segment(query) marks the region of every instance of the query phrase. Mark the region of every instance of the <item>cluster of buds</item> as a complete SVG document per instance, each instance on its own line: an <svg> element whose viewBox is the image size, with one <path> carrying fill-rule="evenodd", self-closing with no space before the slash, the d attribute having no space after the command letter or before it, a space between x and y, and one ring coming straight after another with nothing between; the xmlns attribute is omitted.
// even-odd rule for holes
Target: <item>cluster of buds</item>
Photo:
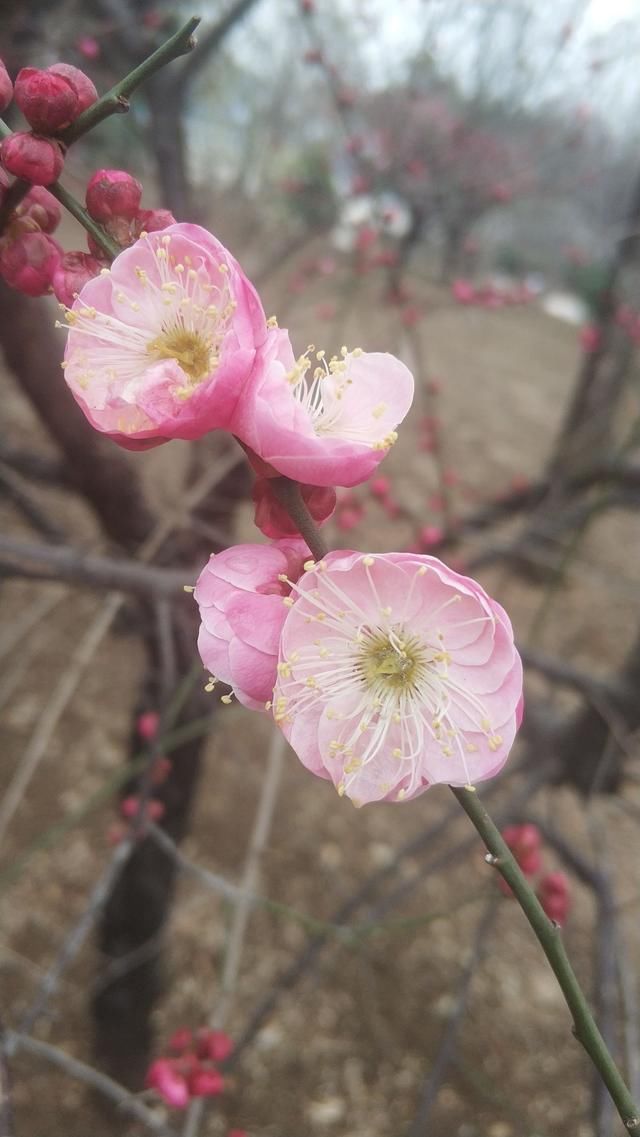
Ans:
<svg viewBox="0 0 640 1137"><path fill-rule="evenodd" d="M131 830L131 824L135 825L138 840L145 836L145 823L161 821L166 811L165 805L156 795L157 791L166 781L171 770L170 758L160 755L153 758L150 772L151 794L144 801L138 794L129 794L119 802L119 812L122 820L114 823L110 828L107 835L109 844L116 845L126 838ZM159 729L159 715L154 711L146 711L138 715L136 722L136 736L140 742L149 746L154 745Z"/></svg>
<svg viewBox="0 0 640 1137"><path fill-rule="evenodd" d="M100 225L111 239L122 248L132 245L142 233L161 230L174 223L173 215L165 209L149 210L141 208L142 187L139 181L126 171L109 169L102 169L93 174L87 186L85 198L88 215ZM106 267L107 262L101 246L92 236L88 234L89 253L77 250L64 254L59 268L52 281L53 290L60 303L67 307L71 306L84 285Z"/></svg>
<svg viewBox="0 0 640 1137"><path fill-rule="evenodd" d="M536 881L536 893L541 905L549 919L561 926L565 923L571 904L570 886L566 875L558 871L542 873L542 841L539 829L534 824L525 824L507 826L502 832L503 839L509 848L525 877L532 881ZM504 894L510 897L514 894L502 877L499 877L499 885Z"/></svg>
<svg viewBox="0 0 640 1137"><path fill-rule="evenodd" d="M167 1047L168 1055L157 1059L150 1066L145 1079L146 1087L155 1091L171 1109L185 1109L193 1098L219 1096L225 1088L225 1080L218 1066L229 1058L233 1049L232 1041L224 1032L202 1028L195 1033L187 1028L180 1028L170 1039Z"/></svg>
<svg viewBox="0 0 640 1137"><path fill-rule="evenodd" d="M97 100L97 92L90 78L76 67L63 63L57 63L46 69L22 68L12 86L4 64L0 64L0 109L4 111L11 101L15 101L31 130L17 131L5 138L0 149L0 161L7 172L34 185L45 186L57 181L63 167L65 158L65 146L59 135L85 110Z"/></svg>

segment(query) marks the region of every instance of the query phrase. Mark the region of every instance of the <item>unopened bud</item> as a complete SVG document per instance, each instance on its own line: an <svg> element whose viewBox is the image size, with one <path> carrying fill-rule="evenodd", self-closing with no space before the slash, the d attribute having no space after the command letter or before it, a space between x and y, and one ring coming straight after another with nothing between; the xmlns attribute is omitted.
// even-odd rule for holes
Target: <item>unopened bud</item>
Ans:
<svg viewBox="0 0 640 1137"><path fill-rule="evenodd" d="M47 186L58 179L64 164L64 155L61 145L54 140L26 132L17 132L5 139L0 148L0 159L8 171L15 176L39 186Z"/></svg>
<svg viewBox="0 0 640 1137"><path fill-rule="evenodd" d="M137 238L143 231L148 233L162 230L176 223L173 215L169 210L163 209L154 209L150 210L140 210L136 215L133 228Z"/></svg>
<svg viewBox="0 0 640 1137"><path fill-rule="evenodd" d="M212 1069L196 1068L190 1076L188 1084L190 1093L192 1097L207 1097L220 1095L224 1089L224 1079L219 1071Z"/></svg>
<svg viewBox="0 0 640 1137"><path fill-rule="evenodd" d="M94 220L105 222L115 217L133 220L138 214L142 192L142 186L134 177L125 171L104 169L96 172L89 181L86 193L86 203L89 214Z"/></svg>
<svg viewBox="0 0 640 1137"><path fill-rule="evenodd" d="M560 925L564 924L571 905L570 888L567 876L561 872L553 872L547 874L540 880L537 891L538 898L542 907L549 919Z"/></svg>
<svg viewBox="0 0 640 1137"><path fill-rule="evenodd" d="M70 124L78 113L78 96L73 86L65 76L51 71L32 68L23 68L16 78L14 90L14 99L31 127L40 134L50 134Z"/></svg>
<svg viewBox="0 0 640 1137"><path fill-rule="evenodd" d="M48 233L54 232L60 222L62 214L61 206L51 193L42 186L37 185L32 187L15 211L17 217L21 219L28 219L43 232Z"/></svg>
<svg viewBox="0 0 640 1137"><path fill-rule="evenodd" d="M21 233L17 238L6 243L0 250L0 273L9 285L29 296L35 297L44 295L50 291L54 273L63 255L60 246L49 236L39 231Z"/></svg>
<svg viewBox="0 0 640 1137"><path fill-rule="evenodd" d="M52 280L52 285L54 293L59 302L67 307L71 307L75 299L85 284L100 273L102 266L98 260L89 254L79 251L74 251L65 254L55 271Z"/></svg>
<svg viewBox="0 0 640 1137"><path fill-rule="evenodd" d="M59 62L48 68L48 73L61 76L67 80L75 92L78 101L76 115L80 113L97 101L98 93L91 79L80 69L70 64Z"/></svg>
<svg viewBox="0 0 640 1137"><path fill-rule="evenodd" d="M11 102L13 98L13 85L3 61L0 59L0 113L4 112Z"/></svg>

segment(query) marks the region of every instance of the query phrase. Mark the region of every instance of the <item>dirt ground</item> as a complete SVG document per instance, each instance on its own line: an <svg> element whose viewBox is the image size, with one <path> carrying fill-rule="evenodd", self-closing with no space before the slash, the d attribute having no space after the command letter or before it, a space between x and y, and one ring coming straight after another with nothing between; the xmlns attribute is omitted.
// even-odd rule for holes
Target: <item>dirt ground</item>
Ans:
<svg viewBox="0 0 640 1137"><path fill-rule="evenodd" d="M252 1137L400 1137L416 1113L417 1101L447 1026L480 919L496 886L479 846L432 874L424 870L429 862L470 835L463 816L453 820L437 844L400 862L387 888L405 883L404 897L378 923L375 933L349 943L335 935L313 970L285 996L246 1054L221 1102L209 1111L200 1134L223 1137L229 1127L245 1128ZM455 308L446 293L415 273L410 288L425 317L415 326L427 377L441 379L443 393L430 397L423 383L414 410L385 466L398 498L431 524L439 520L427 503L439 485L432 455L418 448L421 415L439 415L447 464L461 480L450 492L459 512L508 487L514 477L537 475L558 422L578 361L577 332L543 315L534 305L497 311ZM18 866L12 880L0 876L3 908L0 936L0 991L5 1025L15 1024L111 854L106 834L115 811L108 801L39 850L41 835L85 804L119 769L142 660L139 644L117 622L87 666L8 830L1 869ZM589 1067L571 1033L569 1018L550 971L515 904L502 898L476 971L456 1051L424 1137L589 1137ZM262 867L261 894L323 922L370 874L393 861L396 849L450 809L450 793L441 787L402 807L370 806L357 812L326 784L310 777L290 752ZM596 521L574 555L563 587L549 593L499 567L478 575L509 611L519 639L552 654L601 675L616 665L630 644L640 612L637 566L640 532L636 519L621 512ZM105 604L104 594L9 579L0 592L0 702L3 782L7 784L78 641ZM234 706L217 715L192 830L182 849L191 860L236 881L242 870L263 776L269 724ZM265 290L265 306L289 327L300 352L312 341L398 352L414 365L419 361L394 308L381 303L382 277L317 279L298 295L290 291L293 268L285 265ZM226 904L195 881L182 878L168 931L165 957L166 989L156 1011L157 1045L180 1025L200 1026L217 1002L230 913ZM587 857L595 849L615 880L619 937L629 959L637 958L640 881L637 822L613 800L597 801L587 812L569 790L545 789L534 806ZM21 1055L13 1066L17 1137L125 1137L140 1131L130 1122L107 1117L85 1087L36 1058ZM238 1036L254 1006L304 945L308 932L293 915L258 908L252 914L228 1026ZM61 984L38 1036L90 1062L91 1048L87 1000L99 963L90 938ZM407 522L391 522L374 502L353 534L328 529L329 543L379 550L404 547L412 537ZM179 499L185 450L175 444L133 458L163 509ZM572 878L573 906L566 928L567 949L588 987L595 903L589 891ZM0 375L4 428L13 442L50 452L50 444L7 375ZM53 489L41 491L41 503L71 531L78 546L99 548L96 528L82 504ZM0 498L0 523L10 534L33 538L10 504ZM514 791L518 749L500 780L498 802ZM623 791L627 802L640 807L639 786L630 781ZM238 516L238 535L252 533L248 506ZM455 553L467 555L492 538L475 537ZM327 301L338 304L334 322L321 319ZM546 852L546 868L563 868L554 852ZM638 413L634 394L624 413Z"/></svg>

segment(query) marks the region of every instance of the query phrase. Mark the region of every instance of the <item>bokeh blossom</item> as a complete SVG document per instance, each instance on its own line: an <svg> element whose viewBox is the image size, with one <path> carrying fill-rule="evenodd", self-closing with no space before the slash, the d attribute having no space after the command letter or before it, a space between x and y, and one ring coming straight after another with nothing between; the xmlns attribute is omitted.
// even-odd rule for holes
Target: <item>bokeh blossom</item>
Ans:
<svg viewBox="0 0 640 1137"><path fill-rule="evenodd" d="M239 701L252 709L263 710L273 691L276 675L280 635L288 609L284 602L289 596L291 587L288 581L297 580L310 553L304 542L298 538L290 538L267 545L240 544L213 555L198 577L194 595L199 607L202 622L198 639L198 649L204 665L214 678L230 685Z"/></svg>
<svg viewBox="0 0 640 1137"><path fill-rule="evenodd" d="M419 795L433 784L467 785L495 776L507 759L522 714L522 669L507 613L474 581L458 574L433 557L399 553L368 555L343 551L331 553L307 572L294 587L296 598L283 625L272 713L304 765L316 775L332 780L340 795L346 794L358 805L377 800L402 801Z"/></svg>
<svg viewBox="0 0 640 1137"><path fill-rule="evenodd" d="M310 351L296 360L286 330L272 329L260 363L244 398L238 404L232 428L234 433L264 461L280 473L307 485L324 486L351 486L368 479L396 438L396 428L408 412L413 399L414 385L412 374L401 361L386 353L348 352L344 347L340 356L329 360L321 350L311 360Z"/></svg>
<svg viewBox="0 0 640 1137"><path fill-rule="evenodd" d="M195 439L216 428L228 428L237 401L252 370L258 349L267 338L267 324L258 295L230 253L208 231L192 224L175 224L164 230L148 234L118 256L111 267L85 284L67 315L69 330L65 355L65 377L71 391L92 425L129 449L144 449L174 438Z"/></svg>

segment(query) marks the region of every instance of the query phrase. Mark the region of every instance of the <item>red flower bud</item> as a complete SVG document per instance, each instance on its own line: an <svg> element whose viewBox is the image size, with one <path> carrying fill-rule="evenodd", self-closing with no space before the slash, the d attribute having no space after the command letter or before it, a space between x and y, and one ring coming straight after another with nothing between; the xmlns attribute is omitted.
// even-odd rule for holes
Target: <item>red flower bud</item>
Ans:
<svg viewBox="0 0 640 1137"><path fill-rule="evenodd" d="M538 898L548 918L561 926L565 922L571 904L569 880L563 872L553 872L547 874L540 880L537 891Z"/></svg>
<svg viewBox="0 0 640 1137"><path fill-rule="evenodd" d="M197 1054L200 1059L207 1059L214 1062L224 1062L231 1054L233 1050L233 1041L224 1031L205 1029L198 1032L197 1039Z"/></svg>
<svg viewBox="0 0 640 1137"><path fill-rule="evenodd" d="M179 1053L187 1050L191 1047L193 1040L192 1031L185 1027L175 1031L168 1041L168 1048L173 1051Z"/></svg>
<svg viewBox="0 0 640 1137"><path fill-rule="evenodd" d="M374 497L384 498L391 492L391 483L388 477L380 475L371 480L369 484L370 491Z"/></svg>
<svg viewBox="0 0 640 1137"><path fill-rule="evenodd" d="M174 216L169 210L161 209L153 209L151 210L140 210L137 214L135 218L133 227L136 238L143 232L150 232L162 230L176 223Z"/></svg>
<svg viewBox="0 0 640 1137"><path fill-rule="evenodd" d="M12 100L13 96L13 85L10 78L3 61L0 59L0 114L8 107Z"/></svg>
<svg viewBox="0 0 640 1137"><path fill-rule="evenodd" d="M32 68L23 68L16 78L14 90L14 99L30 125L37 133L50 134L68 125L78 114L78 96L74 88L67 78L49 71Z"/></svg>
<svg viewBox="0 0 640 1137"><path fill-rule="evenodd" d="M46 186L56 181L62 170L64 163L63 151L59 143L54 140L26 132L17 132L5 139L0 148L0 159L8 171L17 177L21 177L35 185Z"/></svg>
<svg viewBox="0 0 640 1137"><path fill-rule="evenodd" d="M502 832L502 836L512 853L523 873L527 876L534 876L540 869L541 865L540 848L541 840L540 833L536 826L531 824L507 826Z"/></svg>
<svg viewBox="0 0 640 1137"><path fill-rule="evenodd" d="M98 93L91 79L80 69L70 64L59 62L48 68L48 72L63 77L69 82L77 97L78 102L75 117L98 100Z"/></svg>
<svg viewBox="0 0 640 1137"><path fill-rule="evenodd" d="M174 1061L167 1059L158 1059L152 1063L146 1075L145 1084L147 1088L154 1089L158 1094L171 1108L180 1109L185 1108L189 1101L189 1089L185 1080L179 1072Z"/></svg>
<svg viewBox="0 0 640 1137"><path fill-rule="evenodd" d="M146 741L151 741L157 736L160 722L160 717L158 712L152 710L141 713L136 720L136 728L140 738Z"/></svg>
<svg viewBox="0 0 640 1137"><path fill-rule="evenodd" d="M259 477L254 484L253 493L253 500L255 504L255 525L268 537L275 539L299 534L298 530L286 511L275 496L269 479ZM315 522L321 526L332 514L336 504L336 491L331 487L321 487L301 485L302 498Z"/></svg>
<svg viewBox="0 0 640 1137"><path fill-rule="evenodd" d="M59 302L67 307L71 307L75 299L87 281L98 275L102 267L99 261L90 255L79 251L74 251L64 255L53 276L52 283L54 293Z"/></svg>
<svg viewBox="0 0 640 1137"><path fill-rule="evenodd" d="M0 250L0 272L9 285L29 296L35 297L44 295L50 291L53 275L63 255L61 247L50 237L39 231L21 233L17 238L6 243Z"/></svg>
<svg viewBox="0 0 640 1137"><path fill-rule="evenodd" d="M48 233L54 232L60 222L62 214L61 206L53 195L42 186L34 186L27 194L15 211L17 217L21 219L27 218L43 232Z"/></svg>
<svg viewBox="0 0 640 1137"><path fill-rule="evenodd" d="M89 181L86 193L86 203L89 214L94 220L105 222L113 218L123 218L131 221L135 218L139 210L143 186L127 171L103 169L96 172Z"/></svg>
<svg viewBox="0 0 640 1137"><path fill-rule="evenodd" d="M189 1078L189 1089L191 1096L196 1097L213 1096L217 1096L223 1092L224 1088L224 1079L218 1070L196 1069Z"/></svg>

